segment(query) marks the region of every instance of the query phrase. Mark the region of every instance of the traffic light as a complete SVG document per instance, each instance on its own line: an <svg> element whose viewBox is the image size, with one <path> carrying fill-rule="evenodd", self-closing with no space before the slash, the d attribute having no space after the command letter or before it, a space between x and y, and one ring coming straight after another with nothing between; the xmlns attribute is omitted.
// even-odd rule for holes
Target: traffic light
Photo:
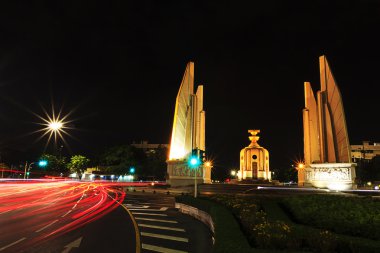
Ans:
<svg viewBox="0 0 380 253"><path fill-rule="evenodd" d="M199 158L202 165L204 163L206 159L205 155L205 151L203 150L199 150Z"/></svg>
<svg viewBox="0 0 380 253"><path fill-rule="evenodd" d="M48 161L46 160L40 160L38 164L38 166L43 168L47 166L48 165Z"/></svg>
<svg viewBox="0 0 380 253"><path fill-rule="evenodd" d="M189 159L188 163L189 167L194 169L198 167L201 163L198 157L193 156L192 155Z"/></svg>
<svg viewBox="0 0 380 253"><path fill-rule="evenodd" d="M200 150L197 149L193 149L191 155L188 160L188 164L190 168L194 169L198 168L199 164L200 166L202 162L200 158L199 157L198 151Z"/></svg>
<svg viewBox="0 0 380 253"><path fill-rule="evenodd" d="M134 174L135 172L135 168L133 167L132 166L129 170L130 174Z"/></svg>

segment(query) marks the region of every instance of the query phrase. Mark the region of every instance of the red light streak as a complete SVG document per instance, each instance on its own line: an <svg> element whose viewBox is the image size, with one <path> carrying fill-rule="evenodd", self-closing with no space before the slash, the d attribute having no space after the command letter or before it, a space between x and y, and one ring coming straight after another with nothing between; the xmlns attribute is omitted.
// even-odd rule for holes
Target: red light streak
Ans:
<svg viewBox="0 0 380 253"><path fill-rule="evenodd" d="M123 191L114 188L118 184L107 182L98 182L53 181L50 179L44 182L14 182L0 183L0 227L8 229L0 229L0 248L11 243L14 238L23 237L28 238L13 246L12 250L20 249L41 243L48 238L56 237L80 227L86 224L97 220L116 208L123 202L125 195Z"/></svg>

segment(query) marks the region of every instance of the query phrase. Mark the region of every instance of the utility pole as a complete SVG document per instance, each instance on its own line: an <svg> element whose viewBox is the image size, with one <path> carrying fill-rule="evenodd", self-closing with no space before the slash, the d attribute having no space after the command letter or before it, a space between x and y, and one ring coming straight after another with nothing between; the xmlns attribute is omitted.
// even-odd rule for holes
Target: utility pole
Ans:
<svg viewBox="0 0 380 253"><path fill-rule="evenodd" d="M24 181L26 178L27 166L28 162L26 160L24 168Z"/></svg>
<svg viewBox="0 0 380 253"><path fill-rule="evenodd" d="M197 198L197 177L196 179L198 167L198 165L196 169L195 167L194 174L194 181L195 179L194 184L194 198Z"/></svg>
<svg viewBox="0 0 380 253"><path fill-rule="evenodd" d="M28 162L26 160L25 166L24 177L24 181L26 178L27 172L29 172L30 171L31 167L34 163L35 162L31 162L28 166Z"/></svg>

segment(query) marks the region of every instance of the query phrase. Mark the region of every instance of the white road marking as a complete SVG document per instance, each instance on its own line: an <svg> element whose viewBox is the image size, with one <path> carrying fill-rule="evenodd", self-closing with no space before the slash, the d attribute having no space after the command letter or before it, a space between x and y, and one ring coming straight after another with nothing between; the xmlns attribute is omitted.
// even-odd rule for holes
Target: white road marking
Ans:
<svg viewBox="0 0 380 253"><path fill-rule="evenodd" d="M61 217L65 217L67 215L71 212L73 211L71 210L68 211L68 212L61 216Z"/></svg>
<svg viewBox="0 0 380 253"><path fill-rule="evenodd" d="M162 211L165 211L169 208L167 207L163 207L159 209Z"/></svg>
<svg viewBox="0 0 380 253"><path fill-rule="evenodd" d="M163 216L167 217L167 214L155 213L149 213L137 212L133 212L131 213L135 215L139 215L154 216Z"/></svg>
<svg viewBox="0 0 380 253"><path fill-rule="evenodd" d="M26 239L26 237L24 237L16 241L5 246L1 248L0 247L0 251L2 251L20 242Z"/></svg>
<svg viewBox="0 0 380 253"><path fill-rule="evenodd" d="M138 226L143 227L152 228L166 230L176 231L181 232L185 232L185 230L181 228L168 227L153 225L140 223L139 225L138 223Z"/></svg>
<svg viewBox="0 0 380 253"><path fill-rule="evenodd" d="M157 219L147 218L135 217L136 220L152 221L167 223L178 223L177 221L169 220Z"/></svg>
<svg viewBox="0 0 380 253"><path fill-rule="evenodd" d="M56 220L43 227L36 231L35 232L37 233L47 228L58 221L59 220Z"/></svg>
<svg viewBox="0 0 380 253"><path fill-rule="evenodd" d="M81 242L83 237L81 237L72 242L68 244L64 247L65 249L61 252L64 253L69 253L72 248L76 248L80 247Z"/></svg>
<svg viewBox="0 0 380 253"><path fill-rule="evenodd" d="M142 247L144 249L149 250L162 253L187 253L187 251L176 250L168 248L156 246L154 245L144 244L143 242Z"/></svg>
<svg viewBox="0 0 380 253"><path fill-rule="evenodd" d="M187 242L189 241L188 238L179 237L173 236L171 236L160 234L151 233L141 232L141 235L144 236L157 238L171 240L176 241Z"/></svg>

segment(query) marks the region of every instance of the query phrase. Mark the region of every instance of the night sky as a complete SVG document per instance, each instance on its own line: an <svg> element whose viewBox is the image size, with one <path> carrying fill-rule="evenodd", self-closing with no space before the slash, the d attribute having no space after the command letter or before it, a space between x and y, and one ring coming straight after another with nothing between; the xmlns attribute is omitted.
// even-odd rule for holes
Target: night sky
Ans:
<svg viewBox="0 0 380 253"><path fill-rule="evenodd" d="M195 82L205 86L206 142L208 156L213 158L216 169L225 170L238 167L240 149L249 145L247 129L261 129L260 144L269 150L272 168L287 168L296 160L303 159L302 111L304 103L302 82L311 81L315 91L319 88L319 74L318 57L325 53L342 94L351 144L357 144L364 140L380 142L379 114L380 2L375 0L351 1L195 1L105 1L101 2L64 1L0 1L0 149L5 150L18 150L30 155L43 152L47 138L37 141L40 134L27 135L41 127L36 124L42 121L31 112L43 115L43 108L51 112L51 105L65 114L72 112L68 118L72 120L70 133L74 138L66 137L69 146L64 145L63 151L66 155L79 153L94 157L107 147L146 140L152 143L170 143L175 100L187 61L195 61Z"/></svg>

